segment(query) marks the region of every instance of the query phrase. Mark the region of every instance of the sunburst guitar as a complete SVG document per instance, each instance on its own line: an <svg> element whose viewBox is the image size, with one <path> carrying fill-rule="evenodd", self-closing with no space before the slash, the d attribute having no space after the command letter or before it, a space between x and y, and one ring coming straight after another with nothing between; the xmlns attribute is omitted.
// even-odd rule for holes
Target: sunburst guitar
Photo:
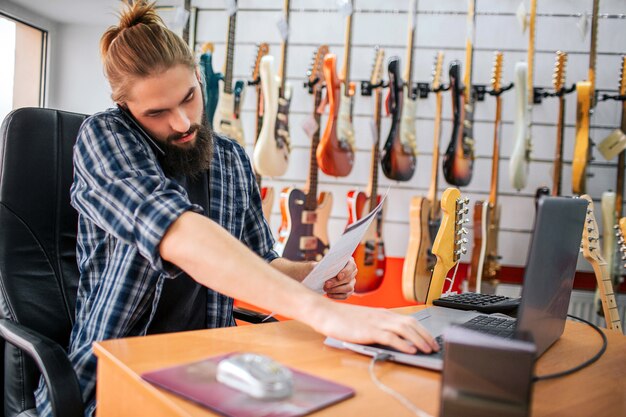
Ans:
<svg viewBox="0 0 626 417"><path fill-rule="evenodd" d="M583 230L582 243L582 249L584 258L592 265L601 297L604 315L607 328L613 330L622 331L618 308L615 298L612 281L608 269L607 264L602 256L600 246L598 243L599 239L598 227L594 215L594 208L592 199L587 195L580 196L589 202L585 226Z"/></svg>
<svg viewBox="0 0 626 417"><path fill-rule="evenodd" d="M374 119L376 134L372 149L371 174L367 192L356 190L349 191L347 195L348 211L349 215L348 226L354 223L375 209L382 197L377 194L378 184L378 174L379 152L382 95L382 70L385 50L376 48L374 64L369 84L373 87L375 105L374 112ZM382 284L386 267L386 261L382 231L383 216L384 208L377 215L370 225L363 238L353 254L358 270L355 288L355 293L364 293L376 290Z"/></svg>

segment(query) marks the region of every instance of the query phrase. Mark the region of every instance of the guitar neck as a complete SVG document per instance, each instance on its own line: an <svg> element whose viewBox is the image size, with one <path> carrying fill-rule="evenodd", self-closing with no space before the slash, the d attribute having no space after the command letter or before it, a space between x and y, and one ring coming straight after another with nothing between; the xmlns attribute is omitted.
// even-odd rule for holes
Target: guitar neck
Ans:
<svg viewBox="0 0 626 417"><path fill-rule="evenodd" d="M424 304L431 305L433 301L441 297L446 277L449 270L445 268L439 260L438 260L433 270L427 296Z"/></svg>
<svg viewBox="0 0 626 417"><path fill-rule="evenodd" d="M261 115L262 101L262 92L260 82L255 88L257 93L256 98L256 126L255 145L257 143L262 126L263 116ZM261 174L255 173L256 180L259 190L261 190L262 178Z"/></svg>
<svg viewBox="0 0 626 417"><path fill-rule="evenodd" d="M528 99L528 103L529 107L532 106L534 98L534 86L533 84L534 78L535 36L535 28L536 16L537 0L531 0L530 10L529 27L529 39L527 61L528 61L527 82Z"/></svg>
<svg viewBox="0 0 626 417"><path fill-rule="evenodd" d="M436 92L436 108L434 124L434 129L433 152L431 172L431 179L427 196L431 203L430 212L429 216L431 220L435 219L438 211L437 196L439 165L439 157L440 153L439 146L441 133L442 109L442 92Z"/></svg>
<svg viewBox="0 0 626 417"><path fill-rule="evenodd" d="M557 127L556 149L555 156L553 177L552 194L554 196L560 196L561 194L562 171L563 159L562 161L563 153L564 124L565 112L565 98L562 94L559 98L559 103Z"/></svg>
<svg viewBox="0 0 626 417"><path fill-rule="evenodd" d="M497 207L498 184L499 170L499 157L501 124L502 102L501 96L498 95L495 97L496 101L496 114L494 122L494 136L493 141L491 183L490 188L489 203L491 207Z"/></svg>
<svg viewBox="0 0 626 417"><path fill-rule="evenodd" d="M626 150L618 154L616 190L616 215L618 219L623 217L623 203L624 183L624 179L626 167ZM619 95L626 95L626 55L622 59L622 71ZM626 132L626 101L622 101L621 128L622 132Z"/></svg>
<svg viewBox="0 0 626 417"><path fill-rule="evenodd" d="M285 97L285 89L287 74L287 60L288 40L287 35L281 45L281 63L279 72L280 82L279 96L283 98ZM289 24L290 6L290 0L284 0L284 18L286 23Z"/></svg>
<svg viewBox="0 0 626 417"><path fill-rule="evenodd" d="M413 0L411 7L409 11L409 25L406 57L405 70L403 76L409 92L409 96L411 96L412 79L413 65L413 55L415 32L416 14L417 0Z"/></svg>
<svg viewBox="0 0 626 417"><path fill-rule="evenodd" d="M378 173L378 168L380 157L379 145L380 141L381 124L382 88L376 88L374 92L375 98L374 120L376 133L376 139L372 148L372 156L371 167L370 182L368 187L369 203L369 210L370 212L374 210L377 204Z"/></svg>
<svg viewBox="0 0 626 417"><path fill-rule="evenodd" d="M612 281L608 269L606 262L601 262L597 260L592 260L591 263L596 277L597 283L601 298L605 320L608 328L612 330L616 330L621 332L621 322L617 305L614 294Z"/></svg>
<svg viewBox="0 0 626 417"><path fill-rule="evenodd" d="M351 13L346 19L346 24L345 37L344 46L345 44L344 53L345 53L344 58L341 78L344 85L344 93L346 97L350 95L350 90L349 86L350 82L349 78L350 76L351 46L353 13Z"/></svg>
<svg viewBox="0 0 626 417"><path fill-rule="evenodd" d="M310 166L309 176L305 187L306 191L304 209L310 211L314 211L317 207L317 195L318 173L318 166L316 154L316 151L320 141L320 124L321 116L318 109L322 100L322 91L319 86L315 88L314 97L314 112L313 117L316 123L316 127L311 139Z"/></svg>
<svg viewBox="0 0 626 417"><path fill-rule="evenodd" d="M234 13L229 17L228 32L227 47L226 64L224 72L224 92L228 94L233 94L233 87L232 83L233 73L234 47L235 45L236 13Z"/></svg>
<svg viewBox="0 0 626 417"><path fill-rule="evenodd" d="M473 58L473 49L475 26L475 6L476 0L469 0L469 7L467 17L467 33L466 40L465 69L463 83L464 81L464 91L465 103L471 103L473 98L471 80L472 80Z"/></svg>
<svg viewBox="0 0 626 417"><path fill-rule="evenodd" d="M591 29L591 41L589 59L589 63L588 80L591 84L591 108L595 107L596 102L595 97L596 64L597 48L598 15L599 11L599 4L600 0L594 0L593 3L592 22Z"/></svg>

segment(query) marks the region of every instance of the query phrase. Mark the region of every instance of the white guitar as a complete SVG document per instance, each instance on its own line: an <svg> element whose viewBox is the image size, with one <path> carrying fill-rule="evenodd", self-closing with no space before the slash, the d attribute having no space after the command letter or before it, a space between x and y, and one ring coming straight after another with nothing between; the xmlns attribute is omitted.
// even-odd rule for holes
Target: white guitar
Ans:
<svg viewBox="0 0 626 417"><path fill-rule="evenodd" d="M273 177L284 175L288 167L290 150L290 140L288 118L292 89L290 84L286 82L287 74L287 51L288 43L286 35L282 43L280 72L276 74L274 68L274 58L270 56L264 56L261 62L260 75L264 101L264 116L262 125L253 154L253 161L257 174ZM289 20L289 0L285 0L284 11L284 18L287 25Z"/></svg>
<svg viewBox="0 0 626 417"><path fill-rule="evenodd" d="M224 73L224 79L220 81L219 88L220 92L216 110L213 121L213 129L217 132L235 140L243 146L245 146L244 134L242 124L240 117L240 108L244 98L244 81L237 81L233 87L233 64L235 37L236 17L236 12L229 17L227 48L226 59L226 67Z"/></svg>
<svg viewBox="0 0 626 417"><path fill-rule="evenodd" d="M515 78L516 108L516 115L514 123L515 139L515 143L513 151L510 158L509 169L509 176L512 187L518 190L523 189L526 185L528 173L528 162L530 154L530 130L529 126L530 117L529 113L527 81L527 64L524 62L517 62L515 68Z"/></svg>

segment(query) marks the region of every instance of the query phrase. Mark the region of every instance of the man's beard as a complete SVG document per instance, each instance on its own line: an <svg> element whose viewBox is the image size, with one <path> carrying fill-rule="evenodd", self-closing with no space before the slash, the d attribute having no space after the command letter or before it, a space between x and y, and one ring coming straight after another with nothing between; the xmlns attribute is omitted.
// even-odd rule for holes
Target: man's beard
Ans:
<svg viewBox="0 0 626 417"><path fill-rule="evenodd" d="M188 132L172 135L168 137L165 145L165 154L161 159L162 167L166 175L174 177L179 176L187 176L192 178L196 178L204 171L209 169L213 153L213 132L203 116L203 124L193 124L190 128ZM195 144L190 148L181 148L180 146L173 144L174 141L194 131L196 132Z"/></svg>

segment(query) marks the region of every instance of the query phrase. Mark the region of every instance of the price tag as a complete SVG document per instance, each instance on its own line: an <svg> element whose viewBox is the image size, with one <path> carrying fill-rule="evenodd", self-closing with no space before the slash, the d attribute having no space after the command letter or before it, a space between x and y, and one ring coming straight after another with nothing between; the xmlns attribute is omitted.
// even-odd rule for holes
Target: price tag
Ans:
<svg viewBox="0 0 626 417"><path fill-rule="evenodd" d="M235 14L237 10L237 5L236 0L224 0L224 4L226 11L229 16L231 16Z"/></svg>
<svg viewBox="0 0 626 417"><path fill-rule="evenodd" d="M527 29L528 25L527 13L525 5L524 0L522 0L518 7L516 11L516 14L517 20L520 26L522 33L525 33L526 29Z"/></svg>
<svg viewBox="0 0 626 417"><path fill-rule="evenodd" d="M597 147L600 152L607 161L614 159L617 155L626 149L626 134L619 129L615 129L604 139L602 141Z"/></svg>
<svg viewBox="0 0 626 417"><path fill-rule="evenodd" d="M288 23L284 17L281 17L276 23L276 25L279 31L281 37L283 41L287 41L289 33L289 27Z"/></svg>
<svg viewBox="0 0 626 417"><path fill-rule="evenodd" d="M585 13L583 13L580 17L577 23L577 27L579 31L581 37L581 41L585 41L586 35L589 29L589 16Z"/></svg>
<svg viewBox="0 0 626 417"><path fill-rule="evenodd" d="M184 28L189 18L190 14L184 7L180 6L175 8L174 16L173 19L172 24L173 28Z"/></svg>
<svg viewBox="0 0 626 417"><path fill-rule="evenodd" d="M352 4L350 0L337 0L337 6L339 14L344 18L346 18L353 14L353 9Z"/></svg>
<svg viewBox="0 0 626 417"><path fill-rule="evenodd" d="M304 131L309 138L312 138L319 128L318 124L313 116L314 115L311 115L303 121L301 126Z"/></svg>

